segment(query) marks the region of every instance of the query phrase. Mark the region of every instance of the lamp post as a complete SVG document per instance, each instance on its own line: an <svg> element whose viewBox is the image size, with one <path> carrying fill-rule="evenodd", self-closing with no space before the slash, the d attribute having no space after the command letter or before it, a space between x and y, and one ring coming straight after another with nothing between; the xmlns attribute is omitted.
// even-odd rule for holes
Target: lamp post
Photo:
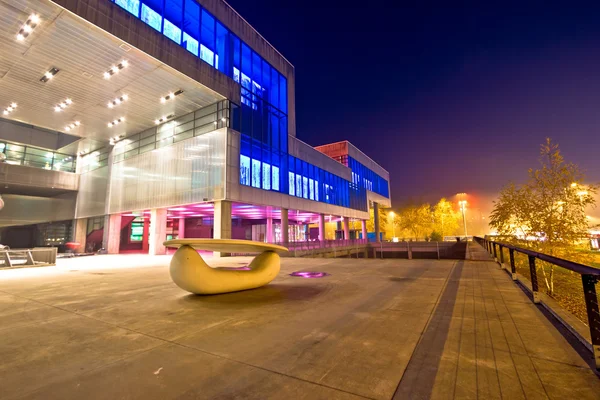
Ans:
<svg viewBox="0 0 600 400"><path fill-rule="evenodd" d="M459 203L460 208L462 213L464 230L465 239L466 241L467 235L466 216L466 211L467 201L465 200L460 200Z"/></svg>

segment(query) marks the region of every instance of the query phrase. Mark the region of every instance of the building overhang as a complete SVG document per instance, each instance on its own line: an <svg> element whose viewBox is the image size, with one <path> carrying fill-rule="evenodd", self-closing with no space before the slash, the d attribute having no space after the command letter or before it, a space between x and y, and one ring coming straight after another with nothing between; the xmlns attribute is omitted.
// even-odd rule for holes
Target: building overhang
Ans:
<svg viewBox="0 0 600 400"><path fill-rule="evenodd" d="M169 115L178 116L186 114L225 98L224 96L121 40L82 18L48 0L0 0L0 52L3 56L0 60L0 113L13 102L18 107L2 117L35 126L84 138L90 143L107 145L111 137L136 133L154 126L156 120ZM33 13L41 19L24 40L18 40L16 36ZM105 80L104 73L125 60L128 65ZM162 103L160 99L179 90L184 92L173 100ZM108 108L108 103L127 94L127 100ZM44 83L41 78L54 68L59 71ZM54 110L68 99L70 103L58 112ZM122 122L109 128L108 123L124 118ZM68 149L76 153L80 146L72 144ZM78 120L79 126L66 128Z"/></svg>

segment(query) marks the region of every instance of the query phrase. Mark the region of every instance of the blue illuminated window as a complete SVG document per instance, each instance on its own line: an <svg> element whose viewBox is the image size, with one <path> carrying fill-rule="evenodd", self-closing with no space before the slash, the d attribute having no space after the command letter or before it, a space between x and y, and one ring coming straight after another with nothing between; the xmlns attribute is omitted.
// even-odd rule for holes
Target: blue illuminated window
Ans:
<svg viewBox="0 0 600 400"><path fill-rule="evenodd" d="M263 163L262 176L263 174L262 188L266 190L270 190L271 188L271 181L270 183L271 175L271 167L268 163Z"/></svg>
<svg viewBox="0 0 600 400"><path fill-rule="evenodd" d="M318 201L319 201L319 182L317 181L316 180L314 184L315 194L315 200Z"/></svg>
<svg viewBox="0 0 600 400"><path fill-rule="evenodd" d="M215 18L203 9L202 11L201 32L201 43L213 50L215 49Z"/></svg>
<svg viewBox="0 0 600 400"><path fill-rule="evenodd" d="M184 31L183 36L183 43L188 51L197 56L198 56L198 41L190 36L186 33Z"/></svg>
<svg viewBox="0 0 600 400"><path fill-rule="evenodd" d="M163 32L165 36L166 36L178 44L181 44L181 30L176 26L172 24L169 20L165 19L164 22L164 27Z"/></svg>
<svg viewBox="0 0 600 400"><path fill-rule="evenodd" d="M262 187L261 186L261 162L258 160L252 159L252 186L258 188Z"/></svg>
<svg viewBox="0 0 600 400"><path fill-rule="evenodd" d="M239 69L234 67L233 70L233 80L238 83L240 83L240 73Z"/></svg>
<svg viewBox="0 0 600 400"><path fill-rule="evenodd" d="M212 51L202 44L201 43L200 50L200 58L212 66L214 66L214 52Z"/></svg>
<svg viewBox="0 0 600 400"><path fill-rule="evenodd" d="M304 177L303 178L303 196L304 198L308 198L309 197L308 188L308 178Z"/></svg>
<svg viewBox="0 0 600 400"><path fill-rule="evenodd" d="M139 9L140 1L138 0L115 0L115 3L129 12L139 18Z"/></svg>
<svg viewBox="0 0 600 400"><path fill-rule="evenodd" d="M244 155L240 155L240 183L244 185L248 185L249 186L251 181L250 172L250 158Z"/></svg>
<svg viewBox="0 0 600 400"><path fill-rule="evenodd" d="M160 32L162 27L162 19L161 15L144 4L142 4L141 19L144 22L156 30Z"/></svg>
<svg viewBox="0 0 600 400"><path fill-rule="evenodd" d="M279 167L273 166L272 166L272 188L274 191L278 191L280 190L279 185Z"/></svg>
<svg viewBox="0 0 600 400"><path fill-rule="evenodd" d="M294 196L295 196L295 175L292 171L288 173L289 177L289 181L288 186L289 184L289 195Z"/></svg>
<svg viewBox="0 0 600 400"><path fill-rule="evenodd" d="M301 175L297 174L296 175L296 196L298 197L302 197L302 179Z"/></svg>
<svg viewBox="0 0 600 400"><path fill-rule="evenodd" d="M309 197L311 200L315 200L314 191L314 181L313 179L309 179Z"/></svg>

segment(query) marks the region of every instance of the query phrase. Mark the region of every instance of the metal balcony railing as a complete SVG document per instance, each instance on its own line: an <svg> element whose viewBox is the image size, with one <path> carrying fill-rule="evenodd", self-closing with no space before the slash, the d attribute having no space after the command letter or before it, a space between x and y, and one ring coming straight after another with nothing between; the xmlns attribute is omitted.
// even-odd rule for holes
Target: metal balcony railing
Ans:
<svg viewBox="0 0 600 400"><path fill-rule="evenodd" d="M523 248L504 243L496 242L485 238L475 237L474 240L486 249L500 264L504 264L505 258L504 254L506 249L508 250L512 279L517 281L517 273L515 261L515 253L520 253L528 257L529 274L534 303L540 303L541 299L538 282L536 263L537 260L545 262L559 267L580 275L590 333L592 349L594 354L596 369L600 371L600 314L596 289L596 285L600 280L600 270L592 267Z"/></svg>

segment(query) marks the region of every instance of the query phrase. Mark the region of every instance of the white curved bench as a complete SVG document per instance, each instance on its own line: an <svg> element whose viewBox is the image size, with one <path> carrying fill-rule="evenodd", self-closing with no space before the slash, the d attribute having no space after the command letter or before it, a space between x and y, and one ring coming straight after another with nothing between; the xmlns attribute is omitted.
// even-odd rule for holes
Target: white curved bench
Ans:
<svg viewBox="0 0 600 400"><path fill-rule="evenodd" d="M287 252L287 248L276 245L244 240L224 239L180 239L163 242L166 247L179 247L170 262L170 275L175 284L186 291L197 294L218 294L257 288L268 284L276 277L280 270L280 256L275 252ZM231 253L260 253L249 265L250 270L238 270L209 267L198 253L197 250L213 251Z"/></svg>

